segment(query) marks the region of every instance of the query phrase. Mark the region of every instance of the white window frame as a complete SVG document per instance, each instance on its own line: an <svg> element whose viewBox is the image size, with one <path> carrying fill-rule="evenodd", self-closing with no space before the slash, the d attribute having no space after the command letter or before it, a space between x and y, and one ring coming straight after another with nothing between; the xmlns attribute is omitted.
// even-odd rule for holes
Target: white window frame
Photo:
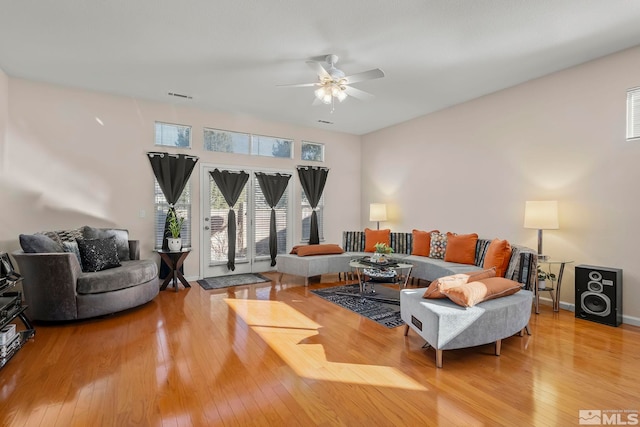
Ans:
<svg viewBox="0 0 640 427"><path fill-rule="evenodd" d="M155 228L154 233L155 240L154 245L157 250L163 247L163 240L168 236L163 236L166 216L169 209L169 205L158 183L157 179L154 178L154 224ZM178 215L186 217L181 230L182 247L191 247L192 241L191 237L192 223L191 200L191 180L189 180L178 202L174 206Z"/></svg>
<svg viewBox="0 0 640 427"><path fill-rule="evenodd" d="M301 156L301 160L305 161L324 162L325 160L325 144L307 141L302 140L304 141L301 141L301 150L300 148ZM318 146L321 147L321 158L320 160L312 159L306 159L303 157L304 153L304 147L308 145L314 146Z"/></svg>
<svg viewBox="0 0 640 427"><path fill-rule="evenodd" d="M175 124L171 123L156 121L154 125L155 139L155 146L164 146L176 148L184 148L191 149L192 133L192 127L188 125ZM165 129L167 133L175 132L175 133L179 134L179 132L184 130L188 131L188 146L176 145L177 137L170 137L168 134L166 139L164 135ZM173 139L173 143L167 143L167 141Z"/></svg>
<svg viewBox="0 0 640 427"><path fill-rule="evenodd" d="M640 139L640 87L636 87L627 90L627 112L626 135L626 140L629 141Z"/></svg>
<svg viewBox="0 0 640 427"><path fill-rule="evenodd" d="M225 152L239 154L277 158L287 158L292 159L294 156L294 139L286 138L232 131L205 127L203 130L203 148L205 151L218 152ZM215 150L207 147L207 132L226 134L231 136L231 140L230 142L233 147L232 151L227 151ZM276 142L280 142L280 141L289 143L290 153L288 157L273 156L271 152L267 153L261 152L261 147L263 143L271 143L271 147ZM247 148L237 146L236 141L234 141L233 136L236 136L248 139L247 144Z"/></svg>
<svg viewBox="0 0 640 427"><path fill-rule="evenodd" d="M305 227L302 225L306 217L310 217L312 209L308 201L305 193L303 188L300 188L301 194L301 242L305 243L309 242L310 236L310 228L305 234ZM324 242L324 218L325 196L324 191L318 203L316 212L317 212L319 240Z"/></svg>

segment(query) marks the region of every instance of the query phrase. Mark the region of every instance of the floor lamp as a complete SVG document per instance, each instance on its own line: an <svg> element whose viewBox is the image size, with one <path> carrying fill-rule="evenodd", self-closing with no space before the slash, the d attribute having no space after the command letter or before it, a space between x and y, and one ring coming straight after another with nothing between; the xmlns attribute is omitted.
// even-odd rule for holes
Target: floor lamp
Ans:
<svg viewBox="0 0 640 427"><path fill-rule="evenodd" d="M370 203L370 221L377 222L377 229L379 230L380 221L386 221L387 219L386 204L380 203Z"/></svg>
<svg viewBox="0 0 640 427"><path fill-rule="evenodd" d="M538 255L539 259L543 260L547 258L543 253L542 245L543 235L543 230L554 229L559 229L558 210L557 201L526 201L525 209L524 228L537 229L538 231Z"/></svg>

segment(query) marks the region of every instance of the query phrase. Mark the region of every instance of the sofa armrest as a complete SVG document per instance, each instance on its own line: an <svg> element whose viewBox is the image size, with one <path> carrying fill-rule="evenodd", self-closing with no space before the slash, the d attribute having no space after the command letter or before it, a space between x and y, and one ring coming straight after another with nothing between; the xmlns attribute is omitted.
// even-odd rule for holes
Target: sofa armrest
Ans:
<svg viewBox="0 0 640 427"><path fill-rule="evenodd" d="M73 319L77 317L76 293L77 278L82 271L77 258L74 253L25 253L20 250L12 254L16 260L24 280L22 284L29 315L34 319L52 321Z"/></svg>
<svg viewBox="0 0 640 427"><path fill-rule="evenodd" d="M129 248L129 255L131 260L139 260L140 258L140 244L139 240L128 240Z"/></svg>

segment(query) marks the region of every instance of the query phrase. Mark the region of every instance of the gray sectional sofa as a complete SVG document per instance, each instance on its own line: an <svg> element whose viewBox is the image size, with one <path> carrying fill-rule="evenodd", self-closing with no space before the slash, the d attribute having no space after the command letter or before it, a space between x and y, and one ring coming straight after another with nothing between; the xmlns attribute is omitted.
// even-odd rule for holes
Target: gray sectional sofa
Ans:
<svg viewBox="0 0 640 427"><path fill-rule="evenodd" d="M139 245L138 240L128 240L128 230L116 229L100 229L85 226L75 230L68 230L57 232L46 232L30 236L21 235L22 248L29 245L23 242L38 239L45 240L43 235L57 244L47 251L33 252L39 248L25 247L30 252L18 251L12 253L17 263L24 280L22 284L25 302L28 306L27 312L31 319L46 321L61 321L90 318L113 313L144 304L156 297L159 291L158 270L156 262L152 260L140 260ZM97 240L114 235L117 246L117 255L119 266L98 271L83 271L79 254L73 250L65 251L80 239Z"/></svg>
<svg viewBox="0 0 640 427"><path fill-rule="evenodd" d="M310 277L319 276L323 274L350 272L349 262L353 259L360 258L371 254L364 251L365 239L364 232L358 231L344 231L342 246L346 253L341 254L301 256L293 254L282 254L277 256L276 269L283 274L288 274L305 277L305 286ZM422 256L410 255L412 251L412 233L400 232L391 232L390 239L390 245L394 250L394 258L401 258L414 266L411 272L411 277L429 282L441 277L453 274L481 270L486 252L491 240L480 238L477 243L475 261L474 265L454 263ZM512 254L504 277L520 282L527 289L534 289L536 281L536 272L537 256L535 250L523 246L511 244Z"/></svg>

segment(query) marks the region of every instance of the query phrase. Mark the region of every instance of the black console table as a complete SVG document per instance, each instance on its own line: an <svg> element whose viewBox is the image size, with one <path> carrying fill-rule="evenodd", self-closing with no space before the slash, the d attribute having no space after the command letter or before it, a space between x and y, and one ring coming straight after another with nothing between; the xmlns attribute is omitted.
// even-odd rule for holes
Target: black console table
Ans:
<svg viewBox="0 0 640 427"><path fill-rule="evenodd" d="M25 329L17 331L16 336L9 339L6 343L1 346L3 350L0 354L0 368L4 367L9 360L13 357L26 341L32 338L35 334L35 330L25 312L27 308L22 302L22 293L14 290L16 284L23 279L19 278L16 280L6 280L0 287L0 330L11 324L14 320L19 319L23 324Z"/></svg>

